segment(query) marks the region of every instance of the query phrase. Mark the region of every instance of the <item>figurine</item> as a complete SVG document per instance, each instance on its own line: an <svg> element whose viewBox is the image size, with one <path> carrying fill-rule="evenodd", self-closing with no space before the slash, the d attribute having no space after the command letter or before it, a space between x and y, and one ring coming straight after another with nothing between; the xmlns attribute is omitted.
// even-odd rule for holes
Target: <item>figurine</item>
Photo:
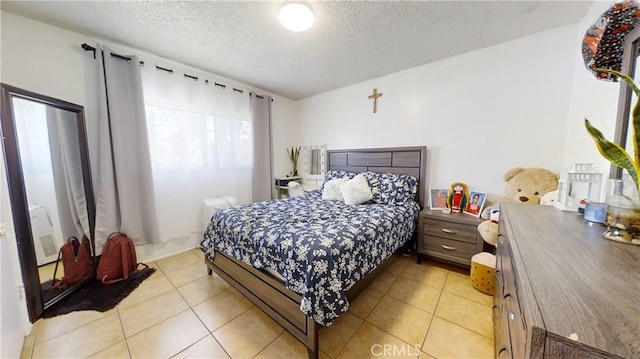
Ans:
<svg viewBox="0 0 640 359"><path fill-rule="evenodd" d="M447 205L451 210L453 212L458 213L462 211L460 210L466 207L468 200L468 188L466 184L462 182L455 182L451 184L449 194L447 198Z"/></svg>

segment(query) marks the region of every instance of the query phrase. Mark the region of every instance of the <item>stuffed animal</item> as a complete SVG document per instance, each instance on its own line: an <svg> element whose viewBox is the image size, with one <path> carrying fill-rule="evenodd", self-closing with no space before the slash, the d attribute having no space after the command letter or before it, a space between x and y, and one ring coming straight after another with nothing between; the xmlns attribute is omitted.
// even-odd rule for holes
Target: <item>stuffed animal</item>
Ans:
<svg viewBox="0 0 640 359"><path fill-rule="evenodd" d="M546 169L538 168L524 168L518 167L510 170L505 174L503 178L505 182L505 193L509 199L520 202L538 204L542 196L551 191L557 190L558 182L558 175Z"/></svg>
<svg viewBox="0 0 640 359"><path fill-rule="evenodd" d="M493 205L495 206L490 206L483 210L481 217L487 219L478 225L477 230L480 234L484 241L494 246L498 246L497 245L499 214L500 210L499 205Z"/></svg>
<svg viewBox="0 0 640 359"><path fill-rule="evenodd" d="M547 192L542 197L541 195L539 204L542 205L549 205L554 206L557 201L558 194L558 190L553 190L555 191Z"/></svg>
<svg viewBox="0 0 640 359"><path fill-rule="evenodd" d="M292 181L288 182L288 195L289 197L293 197L300 196L304 194L304 189L300 183L295 181Z"/></svg>
<svg viewBox="0 0 640 359"><path fill-rule="evenodd" d="M557 197L557 192L558 176L552 172L541 168L524 168L518 167L510 170L504 175L505 184L505 192L507 199L525 203L553 205ZM479 225L477 229L484 241L495 246L497 244L499 209L499 202L485 208L480 216L486 220Z"/></svg>
<svg viewBox="0 0 640 359"><path fill-rule="evenodd" d="M451 184L449 194L447 198L447 205L451 210L452 212L457 213L461 211L461 209L466 208L468 200L468 188L466 184L462 182L455 182Z"/></svg>

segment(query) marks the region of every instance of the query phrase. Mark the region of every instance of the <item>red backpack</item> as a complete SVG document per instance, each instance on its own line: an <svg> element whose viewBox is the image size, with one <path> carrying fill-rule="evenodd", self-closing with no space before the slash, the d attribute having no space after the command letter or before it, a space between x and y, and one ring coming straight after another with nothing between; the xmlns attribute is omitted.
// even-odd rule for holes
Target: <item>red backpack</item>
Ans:
<svg viewBox="0 0 640 359"><path fill-rule="evenodd" d="M55 266L53 278L53 288L58 289L63 285L72 286L93 275L94 266L92 258L91 245L86 235L84 235L81 243L75 236L69 237L65 243L61 248L59 252L58 259ZM58 265L61 258L64 270L64 275L60 280L56 280Z"/></svg>
<svg viewBox="0 0 640 359"><path fill-rule="evenodd" d="M96 279L100 281L104 284L109 284L128 279L130 273L136 271L139 264L141 264L148 268L146 264L137 262L135 247L132 239L128 237L124 233L116 232L108 237L98 265Z"/></svg>

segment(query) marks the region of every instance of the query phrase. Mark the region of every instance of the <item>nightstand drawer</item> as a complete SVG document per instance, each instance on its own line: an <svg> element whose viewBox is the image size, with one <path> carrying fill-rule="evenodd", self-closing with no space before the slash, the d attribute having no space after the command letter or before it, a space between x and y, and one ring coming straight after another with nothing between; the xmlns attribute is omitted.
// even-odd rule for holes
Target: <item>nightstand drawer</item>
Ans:
<svg viewBox="0 0 640 359"><path fill-rule="evenodd" d="M477 227L483 220L469 215L461 214L446 214L439 211L423 210L420 215L419 226L418 255L417 258L419 264L422 256L427 256L450 263L466 267L470 267L471 263L471 256L482 251L483 242L477 231Z"/></svg>
<svg viewBox="0 0 640 359"><path fill-rule="evenodd" d="M472 256L476 253L476 244L452 239L436 236L425 236L423 238L423 248L425 248L427 252L433 252L445 254L456 257L470 260Z"/></svg>
<svg viewBox="0 0 640 359"><path fill-rule="evenodd" d="M472 243L475 247L476 239L476 235L477 227L468 225L450 222L434 220L425 218L424 221L423 233L426 235L443 237L465 242Z"/></svg>

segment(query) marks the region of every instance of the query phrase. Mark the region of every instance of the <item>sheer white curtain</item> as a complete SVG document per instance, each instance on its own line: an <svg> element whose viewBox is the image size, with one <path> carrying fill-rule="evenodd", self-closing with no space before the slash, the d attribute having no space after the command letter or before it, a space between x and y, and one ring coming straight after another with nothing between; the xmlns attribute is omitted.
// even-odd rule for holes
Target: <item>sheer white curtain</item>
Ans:
<svg viewBox="0 0 640 359"><path fill-rule="evenodd" d="M29 206L38 205L44 208L47 214L47 219L53 228L56 248L59 248L70 235L79 237L83 234L89 234L89 224L79 148L79 142L76 117L74 113L38 103L33 101L15 98L13 102L17 135L26 194Z"/></svg>
<svg viewBox="0 0 640 359"><path fill-rule="evenodd" d="M15 113L16 133L19 143L20 156L26 193L29 206L40 205L46 210L48 219L53 226L57 245L61 245L65 238L60 226L51 155L50 153L49 136L47 120L47 106L36 102L15 98L13 104Z"/></svg>
<svg viewBox="0 0 640 359"><path fill-rule="evenodd" d="M234 90L228 86L224 88L211 82L206 85L203 80L196 81L183 77L182 72L174 66L172 74L146 65L142 71L157 214L161 241L202 234L203 199L221 196L235 196L240 204L251 202L251 188L252 138L250 116L249 95Z"/></svg>

